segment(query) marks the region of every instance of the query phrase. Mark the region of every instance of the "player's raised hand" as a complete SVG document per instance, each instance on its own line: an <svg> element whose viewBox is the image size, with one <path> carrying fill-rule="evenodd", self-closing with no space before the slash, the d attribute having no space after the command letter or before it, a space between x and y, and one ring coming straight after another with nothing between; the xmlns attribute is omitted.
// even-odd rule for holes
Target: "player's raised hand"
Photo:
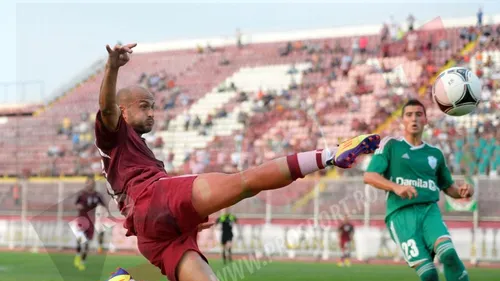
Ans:
<svg viewBox="0 0 500 281"><path fill-rule="evenodd" d="M464 184L458 188L458 192L461 197L464 198L468 198L472 197L474 193L474 189L471 185L467 184Z"/></svg>
<svg viewBox="0 0 500 281"><path fill-rule="evenodd" d="M108 63L111 68L118 68L126 64L130 59L129 54L130 54L134 51L132 50L137 44L135 43L131 43L133 44L119 45L115 45L113 49L109 45L105 45L108 53Z"/></svg>
<svg viewBox="0 0 500 281"><path fill-rule="evenodd" d="M394 191L396 194L402 198L406 198L411 199L417 197L418 194L417 193L416 189L412 186L401 185L396 189Z"/></svg>

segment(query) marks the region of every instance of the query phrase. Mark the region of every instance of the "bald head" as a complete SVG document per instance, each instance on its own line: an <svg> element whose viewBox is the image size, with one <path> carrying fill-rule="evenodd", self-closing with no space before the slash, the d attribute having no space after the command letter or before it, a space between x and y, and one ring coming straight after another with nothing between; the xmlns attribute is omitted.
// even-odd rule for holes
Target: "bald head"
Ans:
<svg viewBox="0 0 500 281"><path fill-rule="evenodd" d="M117 94L117 102L119 107L126 122L131 126L132 126L137 133L142 135L151 131L154 124L154 110L155 102L153 94L149 92L146 88L139 86L129 86L119 90Z"/></svg>
<svg viewBox="0 0 500 281"><path fill-rule="evenodd" d="M154 100L154 98L152 94L145 88L141 86L139 86L133 85L135 86L130 86L120 89L117 93L117 102L119 106L122 106L127 107L133 103L137 102L140 100Z"/></svg>

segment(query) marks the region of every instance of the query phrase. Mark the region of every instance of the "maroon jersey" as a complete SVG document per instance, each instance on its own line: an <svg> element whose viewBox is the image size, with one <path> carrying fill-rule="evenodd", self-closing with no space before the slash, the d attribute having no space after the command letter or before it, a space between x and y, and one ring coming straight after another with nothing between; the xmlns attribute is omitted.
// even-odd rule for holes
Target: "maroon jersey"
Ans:
<svg viewBox="0 0 500 281"><path fill-rule="evenodd" d="M354 226L350 223L343 223L339 226L338 230L340 234L341 239L346 240L350 240L351 238L351 236L354 231Z"/></svg>
<svg viewBox="0 0 500 281"><path fill-rule="evenodd" d="M104 206L105 204L102 197L100 193L96 191L93 192L81 191L77 197L75 204L79 204L83 206L83 207L84 208L79 210L79 216L94 218L95 216L95 209L98 205L102 205Z"/></svg>
<svg viewBox="0 0 500 281"><path fill-rule="evenodd" d="M120 114L116 131L110 131L105 127L101 115L100 110L96 117L95 131L96 139L96 145L102 158L103 173L109 183L111 191L108 186L108 192L117 201L119 209L125 216L129 216L126 206L133 204L130 200L135 200L145 188L159 179L168 176L164 168L163 162L156 159L153 153L146 144L145 139L135 132L131 126L127 124Z"/></svg>

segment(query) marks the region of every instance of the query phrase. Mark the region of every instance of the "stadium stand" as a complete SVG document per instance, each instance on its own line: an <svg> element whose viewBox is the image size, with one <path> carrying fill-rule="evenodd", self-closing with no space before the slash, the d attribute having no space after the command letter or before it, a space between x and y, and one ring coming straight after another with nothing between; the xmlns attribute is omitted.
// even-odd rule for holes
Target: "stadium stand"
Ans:
<svg viewBox="0 0 500 281"><path fill-rule="evenodd" d="M143 137L171 175L219 171L234 172L295 151L333 146L343 139L365 132L379 132L382 136L399 134L400 127L397 118L406 99L418 97L427 104L430 123L424 137L427 142L443 149L454 174L478 174L479 198L478 233L498 228L498 172L500 165L499 121L498 107L500 103L500 29L497 25L475 28L471 20L442 21L438 19L415 28L414 32L391 32L388 26L352 27L278 34L260 34L242 40L238 46L233 40L215 38L155 44L140 44L128 65L121 70L119 85L140 84L152 91L156 96L155 128ZM64 89L70 89L43 107L0 109L0 169L4 178L0 181L0 203L5 233L18 233L0 242L9 247L40 247L37 236L43 231L45 247L70 247L74 244L63 230L75 216L74 195L83 187L83 174L101 172L100 156L94 145L93 129L103 62L99 60L81 76ZM384 235L382 228L385 209L384 192L367 187L360 176L368 157L358 167L347 171L336 169L319 172L279 190L265 192L240 202L230 209L242 223L235 236L235 245L249 243L249 248L239 247L238 251L258 251L259 231L268 227L267 232L280 237L283 229L287 249L291 252L303 250L316 258L321 254L318 249L330 248L332 253L338 253L335 223L344 206L340 200L351 200L353 224L371 227L365 237L370 237L368 246L357 243L356 247L368 249ZM455 65L468 66L483 79L483 102L476 113L459 118L446 118L433 104L430 93L432 83L440 70ZM442 199L439 203L447 224L460 229L453 236L459 248L468 250L473 218L471 213L448 211ZM135 244L124 238L120 224L106 234L106 239L119 249L135 249ZM215 230L200 234L200 246L214 252ZM311 226L312 217L315 225L328 226L313 238L303 225ZM299 243L292 246L291 228L301 228ZM322 235L329 236L321 247L311 246ZM106 182L99 177L96 189L105 193ZM114 222L121 222L115 205L111 204ZM366 256L379 257L375 251ZM36 232L24 226L28 222Z"/></svg>
<svg viewBox="0 0 500 281"><path fill-rule="evenodd" d="M341 139L380 128L407 98L429 93L432 77L444 66L455 60L466 60L474 70L477 66L476 57L461 54L468 43L478 41L484 46L480 71L485 71L488 78L497 74L499 59L495 36L484 38L486 33L492 33L496 26L487 26L483 31L448 23L446 29L432 21L413 32L390 38L384 29L367 28L364 32L350 30L354 35L345 37L346 29L328 36L319 32L315 35L298 34L294 37L282 36L276 43L261 36L261 43L246 44L242 47L216 42L204 48L195 49L195 44L175 50L139 51L121 75L118 86L137 83L149 88L155 94L157 101L156 123L154 131L144 137L159 159L164 160L167 170L172 173L195 173L214 171L232 172L296 150L306 150L337 143ZM5 176L27 175L50 176L100 173L100 158L93 144L93 123L97 106L98 89L102 77L98 69L95 74L32 116L26 117L16 116L4 118L1 126L8 132L0 137L1 153L0 169ZM432 122L428 136L438 136L429 140L449 152L464 143L454 137L453 128L471 127L480 122L491 131L491 124L498 127L498 116L494 114L498 95L491 95L491 101L484 104L480 113L457 119L458 124L451 124L453 120L438 118L436 107L431 107L429 114ZM493 173L498 166L498 143L494 144L490 140L479 139L476 154L486 149L492 156L478 164L481 173ZM458 173L463 155L448 153L448 159ZM311 187L305 183L303 188L293 188L295 193L303 193ZM492 93L498 92L498 83L487 83ZM397 127L388 125L383 134L391 133ZM291 187L278 192L293 192ZM436 142L445 141L448 146ZM484 117L492 122L483 122Z"/></svg>

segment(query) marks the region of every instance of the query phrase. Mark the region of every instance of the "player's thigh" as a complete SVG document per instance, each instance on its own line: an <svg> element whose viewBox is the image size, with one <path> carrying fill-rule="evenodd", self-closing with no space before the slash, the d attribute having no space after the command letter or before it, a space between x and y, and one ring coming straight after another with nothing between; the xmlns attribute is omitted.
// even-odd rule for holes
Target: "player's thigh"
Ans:
<svg viewBox="0 0 500 281"><path fill-rule="evenodd" d="M245 186L246 179L243 173L228 174L220 173L206 173L198 176L193 184L192 202L194 207L200 216L205 217L225 208L229 207L237 203L243 199L253 196Z"/></svg>
<svg viewBox="0 0 500 281"><path fill-rule="evenodd" d="M434 251L436 244L439 240L446 239L451 239L449 231L443 219L437 204L432 204L434 205L429 206L422 221L422 227L424 240L428 249L431 251Z"/></svg>
<svg viewBox="0 0 500 281"><path fill-rule="evenodd" d="M202 258L198 252L194 251L186 251L183 256L177 267L176 273L177 281L216 281L218 280L215 274L206 261Z"/></svg>
<svg viewBox="0 0 500 281"><path fill-rule="evenodd" d="M426 261L432 261L431 252L428 250L419 226L418 220L411 218L412 214L403 214L401 215L392 215L387 222L387 226L389 229L390 234L393 240L401 250L404 259L410 267L414 267Z"/></svg>
<svg viewBox="0 0 500 281"><path fill-rule="evenodd" d="M142 255L152 264L159 268L162 274L172 281L185 280L211 280L209 279L204 279L203 276L210 276L211 270L206 259L201 252L197 244L197 232L180 236L171 240L153 239L147 237L137 236L138 248ZM191 266L196 273L190 274L188 271Z"/></svg>
<svg viewBox="0 0 500 281"><path fill-rule="evenodd" d="M192 198L193 188L193 183L198 176L194 175L165 178L159 180L137 200L134 209L134 225L138 235L153 239L166 240L170 240L174 239L182 234L190 233L196 230L198 225L208 220L207 216L201 216L194 207Z"/></svg>

